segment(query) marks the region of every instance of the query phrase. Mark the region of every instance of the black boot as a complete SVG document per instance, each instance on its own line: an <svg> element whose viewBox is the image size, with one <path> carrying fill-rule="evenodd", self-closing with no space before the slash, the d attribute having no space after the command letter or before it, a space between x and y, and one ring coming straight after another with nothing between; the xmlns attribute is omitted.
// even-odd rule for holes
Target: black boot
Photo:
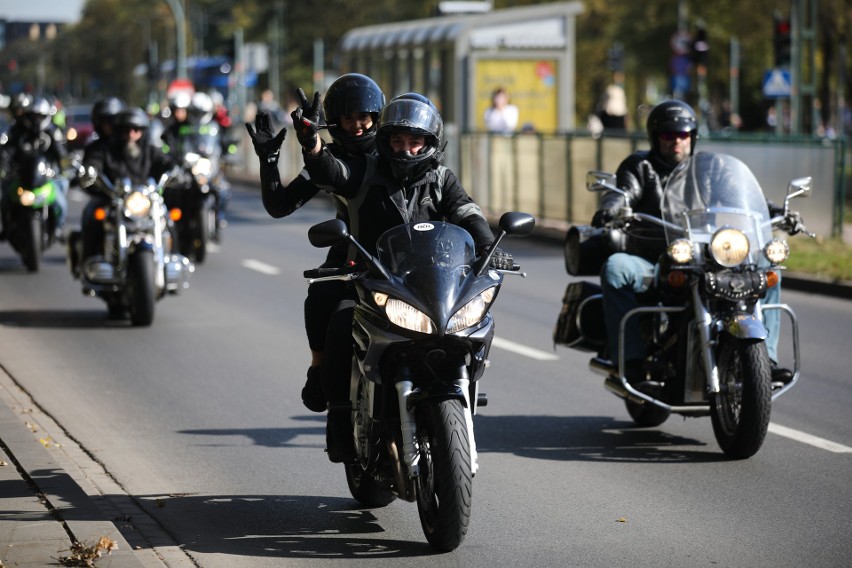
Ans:
<svg viewBox="0 0 852 568"><path fill-rule="evenodd" d="M779 367L774 363L771 368L771 380L773 384L778 383L782 385L787 385L792 381L793 377L793 373L790 369Z"/></svg>
<svg viewBox="0 0 852 568"><path fill-rule="evenodd" d="M336 405L330 405L327 423L327 452L330 461L334 463L352 463L356 461L351 415L348 403L345 403L346 410L340 409L342 405L337 406L334 410L330 409Z"/></svg>
<svg viewBox="0 0 852 568"><path fill-rule="evenodd" d="M326 409L326 398L322 388L320 370L320 366L310 366L307 372L307 380L301 392L303 404L310 410L314 412L324 412Z"/></svg>

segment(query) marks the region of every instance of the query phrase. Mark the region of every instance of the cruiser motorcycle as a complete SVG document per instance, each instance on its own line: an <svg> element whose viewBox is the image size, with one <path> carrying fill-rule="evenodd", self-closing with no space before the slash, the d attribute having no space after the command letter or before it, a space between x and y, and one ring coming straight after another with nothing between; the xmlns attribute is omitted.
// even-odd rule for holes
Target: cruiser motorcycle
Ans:
<svg viewBox="0 0 852 568"><path fill-rule="evenodd" d="M20 256L28 272L37 272L40 267L43 252L53 244L58 227L57 215L54 209L58 191L62 191L59 186L59 174L49 162L44 155L34 152L26 155L3 180L4 194L3 223L9 243Z"/></svg>
<svg viewBox="0 0 852 568"><path fill-rule="evenodd" d="M110 316L115 318L129 317L133 326L149 326L153 322L156 301L168 294L175 295L188 288L194 266L185 256L172 252L172 236L161 194L170 177L165 173L157 182L135 185L125 178L113 183L101 173L94 185L109 198L109 204L94 211L95 218L104 225L102 253L83 259L81 231L74 231L68 237L68 259L72 275L81 280L83 294L101 298L106 302Z"/></svg>
<svg viewBox="0 0 852 568"><path fill-rule="evenodd" d="M466 533L471 513L472 482L478 468L473 419L478 407L487 404L487 396L479 391L479 381L487 365L487 358L494 332L494 322L490 310L500 290L504 274L521 274L516 264L511 272L489 268L492 252L477 259L471 235L458 226L440 222L425 222L401 225L385 232L377 241L377 256L372 256L348 232L342 220L331 220L312 227L308 234L313 246L326 247L346 239L358 248L367 265L346 270L318 269L305 272L310 281L332 279L352 281L358 293L353 322L354 351L350 392L352 431L358 461L344 465L351 496L367 507L383 507L397 498L416 503L426 540L435 548L446 552L459 547ZM531 215L513 212L502 215L499 234L489 250L493 251L505 235L526 236L536 224Z"/></svg>
<svg viewBox="0 0 852 568"><path fill-rule="evenodd" d="M229 189L221 163L221 146L218 127L214 125L204 125L188 136L184 146L188 150L183 153L183 168L192 174L188 184L167 188L165 195L170 216L177 230L177 244L181 253L198 263L203 263L206 259L209 242L220 242L223 224L224 195Z"/></svg>
<svg viewBox="0 0 852 568"><path fill-rule="evenodd" d="M785 230L790 234L807 233L798 213L790 210L790 199L809 195L811 178L801 178L790 181L782 215L771 219L761 186L746 165L730 155L701 152L680 165L670 177L661 206L662 218L625 210L604 228L572 227L565 240L566 269L574 276L596 276L609 251L617 250L625 233L647 236L647 226L662 227L668 251L660 258L654 284L640 299L640 306L626 313L619 326L619 355L623 355L626 324L632 318L639 318L641 334L647 348L640 379L627 379L623 356L618 356L616 366L607 352L601 288L585 280L569 284L554 332L554 343L598 354L590 360L590 370L605 376L605 387L625 401L628 413L639 427L659 426L673 413L687 417L710 416L715 437L724 454L737 460L752 457L761 447L768 428L772 401L792 388L800 376L798 321L789 305L764 303L768 288L779 285L780 271L790 252L786 241L773 236L773 229ZM772 382L771 362L767 351L765 317L778 317L785 312L791 321L793 376L788 382ZM587 188L591 191L622 191L615 186L615 175L594 171L588 173Z"/></svg>

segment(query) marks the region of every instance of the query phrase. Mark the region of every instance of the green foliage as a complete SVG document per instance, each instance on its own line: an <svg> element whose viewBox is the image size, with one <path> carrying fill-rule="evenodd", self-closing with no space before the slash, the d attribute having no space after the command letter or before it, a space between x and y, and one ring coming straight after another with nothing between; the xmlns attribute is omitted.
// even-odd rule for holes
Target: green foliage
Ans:
<svg viewBox="0 0 852 568"><path fill-rule="evenodd" d="M840 238L826 239L812 239L801 235L788 239L791 251L790 257L785 264L789 271L799 273L813 275L832 280L852 281L852 248Z"/></svg>

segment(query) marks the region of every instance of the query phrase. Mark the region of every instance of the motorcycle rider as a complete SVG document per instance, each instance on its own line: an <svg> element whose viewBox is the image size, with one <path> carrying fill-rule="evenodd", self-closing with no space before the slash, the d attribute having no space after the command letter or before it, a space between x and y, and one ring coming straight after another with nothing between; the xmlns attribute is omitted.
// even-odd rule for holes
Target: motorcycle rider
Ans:
<svg viewBox="0 0 852 568"><path fill-rule="evenodd" d="M616 172L616 185L629 195L627 205L635 212L661 217L661 202L667 182L674 169L693 155L697 139L697 122L695 113L689 105L679 100L667 100L655 106L649 114L646 127L651 147L650 151L639 151L629 156L621 163ZM625 234L624 250L613 254L606 259L601 270L601 280L608 349L611 361L617 365L619 325L624 315L639 305L637 295L647 292L654 281L657 261L666 250L666 242L662 228L642 226L641 233ZM642 368L645 350L640 333L640 323L637 318L630 318L626 325L624 340L625 373L629 382L636 384L645 380L645 372ZM772 381L789 382L793 373L777 366L777 347L780 330L780 314L774 309L764 314L767 333L766 345L773 364ZM593 227L601 227L618 216L625 204L625 199L619 192L611 191L602 195L599 207L592 220ZM777 303L780 299L780 283L768 289L764 303ZM770 210L777 210L774 205L768 203Z"/></svg>
<svg viewBox="0 0 852 568"><path fill-rule="evenodd" d="M55 200L51 208L51 214L55 216L57 237L61 239L67 210L67 193L69 186L68 180L60 174L62 166L68 155L62 130L52 122L53 107L46 98L39 96L30 99L24 97L20 99L19 113L0 147L0 171L4 177L9 173L13 165L23 160L25 156L35 153L43 154L57 173L54 179L57 185ZM4 217L3 222L4 229L0 229L0 241L5 237L5 227L6 221ZM9 208L5 203L0 203L0 211ZM6 202L4 191L1 200ZM8 183L4 178L3 183Z"/></svg>
<svg viewBox="0 0 852 568"><path fill-rule="evenodd" d="M85 191L95 183L98 173L102 173L112 182L128 177L133 184L143 184L150 178L156 178L174 168L176 163L148 140L147 133L150 123L147 113L139 107L131 107L118 113L115 120L115 131L105 144L87 147L83 162L84 173L80 178L80 185ZM83 250L82 261L100 252L99 248L103 240L102 235L103 225L90 214L92 221L83 223Z"/></svg>
<svg viewBox="0 0 852 568"><path fill-rule="evenodd" d="M385 96L377 84L369 77L355 72L340 76L330 86L323 100L323 110L333 142L327 146L329 152L337 158L347 163L363 160L365 155L375 153L376 124L379 112L385 103ZM259 112L255 121L255 129L246 124L256 153L260 159L260 173L263 205L271 217L280 218L288 216L315 196L321 190L313 183L305 168L286 186L281 183L277 164L281 145L286 135L286 129L282 128L276 136L273 131L272 118L269 113ZM345 286L342 282L326 281L310 283L304 305L305 326L311 353L311 362L307 372L307 379L301 394L304 405L314 412L326 411L326 398L322 388L320 371L324 355L328 323L333 309L343 297ZM346 246L342 243L330 248L322 268L342 267L346 260ZM338 218L347 219L344 199L332 195L332 201L337 210Z"/></svg>
<svg viewBox="0 0 852 568"><path fill-rule="evenodd" d="M464 190L454 173L442 165L443 120L432 102L420 93L406 93L391 100L379 114L376 138L377 156L368 156L361 163L347 164L332 155L317 134L319 121L318 96L309 104L303 92L299 89L300 106L292 113L294 128L301 145L307 170L317 185L346 199L351 233L374 255L376 239L385 231L400 224L416 221L450 221L468 230L481 253L493 242L493 235L481 210ZM349 384L352 351L351 330L356 296L349 286L346 299L337 306L329 324L326 348L335 357L326 357L323 364L323 387L328 401L327 455L332 462L351 462L355 456L350 419ZM514 262L509 254L499 251L492 258L492 267L511 269ZM357 260L357 256L350 252L348 260Z"/></svg>

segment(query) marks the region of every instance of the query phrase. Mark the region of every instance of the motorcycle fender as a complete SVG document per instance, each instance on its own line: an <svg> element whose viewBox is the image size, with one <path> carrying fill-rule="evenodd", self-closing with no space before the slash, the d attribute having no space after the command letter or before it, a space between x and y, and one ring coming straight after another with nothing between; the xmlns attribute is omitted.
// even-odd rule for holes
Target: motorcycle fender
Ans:
<svg viewBox="0 0 852 568"><path fill-rule="evenodd" d="M767 332L764 323L758 318L751 314L738 314L734 316L726 319L723 323L723 330L730 335L738 339L748 339L765 340L767 337Z"/></svg>
<svg viewBox="0 0 852 568"><path fill-rule="evenodd" d="M408 409L412 409L423 402L436 400L441 401L455 399L462 401L467 407L467 399L464 392L459 385L453 384L440 383L427 386L429 388L421 388L411 393L407 400Z"/></svg>
<svg viewBox="0 0 852 568"><path fill-rule="evenodd" d="M132 243L130 247L130 252L141 251L155 251L155 244L149 236L145 236L144 238L135 239Z"/></svg>

